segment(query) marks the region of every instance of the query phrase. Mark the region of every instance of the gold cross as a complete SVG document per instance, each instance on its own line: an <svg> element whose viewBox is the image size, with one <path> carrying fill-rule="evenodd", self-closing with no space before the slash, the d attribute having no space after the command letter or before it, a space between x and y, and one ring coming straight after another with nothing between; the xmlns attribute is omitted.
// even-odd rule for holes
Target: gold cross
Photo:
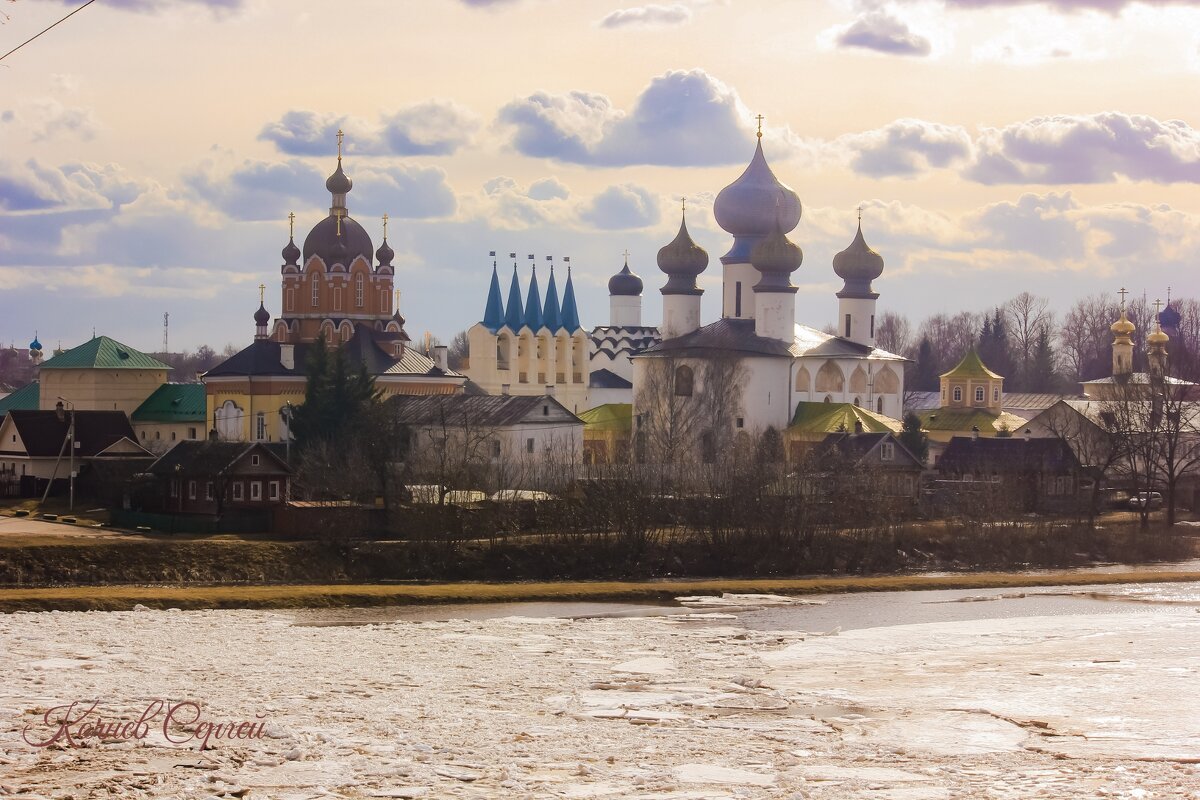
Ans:
<svg viewBox="0 0 1200 800"><path fill-rule="evenodd" d="M626 266L628 265L628 260L630 253L627 248L623 253L624 257Z"/></svg>
<svg viewBox="0 0 1200 800"><path fill-rule="evenodd" d="M755 117L758 123L758 129L757 134L758 138L762 139L762 124L764 116L760 114Z"/></svg>
<svg viewBox="0 0 1200 800"><path fill-rule="evenodd" d="M340 162L342 155L342 143L344 135L344 131L339 128L336 135L338 144L337 145L337 157Z"/></svg>
<svg viewBox="0 0 1200 800"><path fill-rule="evenodd" d="M383 228L383 237L385 241L387 237L387 228L389 217L387 213L382 214Z"/></svg>
<svg viewBox="0 0 1200 800"><path fill-rule="evenodd" d="M393 310L395 314L399 312L401 292L397 289L395 292L395 304Z"/></svg>
<svg viewBox="0 0 1200 800"><path fill-rule="evenodd" d="M1121 302L1122 308L1124 308L1125 302L1125 296L1129 293L1123 286L1118 293L1121 297Z"/></svg>
<svg viewBox="0 0 1200 800"><path fill-rule="evenodd" d="M260 284L258 288L260 289L260 303L261 305L264 301L265 284Z"/></svg>
<svg viewBox="0 0 1200 800"><path fill-rule="evenodd" d="M1161 310L1163 303L1162 303L1161 299L1156 299L1154 304L1156 312L1156 316Z"/></svg>
<svg viewBox="0 0 1200 800"><path fill-rule="evenodd" d="M294 238L294 224L295 216L294 212L289 212L288 219L289 217L289 238Z"/></svg>
<svg viewBox="0 0 1200 800"><path fill-rule="evenodd" d="M681 206L681 210L685 215L686 211L686 197L682 197L680 198Z"/></svg>
<svg viewBox="0 0 1200 800"><path fill-rule="evenodd" d="M336 234L340 239L341 233L340 228L340 224L341 214L336 212L335 216L336 224Z"/></svg>
<svg viewBox="0 0 1200 800"><path fill-rule="evenodd" d="M861 227L862 214L864 207L864 205L860 203L857 209L858 213L858 221Z"/></svg>

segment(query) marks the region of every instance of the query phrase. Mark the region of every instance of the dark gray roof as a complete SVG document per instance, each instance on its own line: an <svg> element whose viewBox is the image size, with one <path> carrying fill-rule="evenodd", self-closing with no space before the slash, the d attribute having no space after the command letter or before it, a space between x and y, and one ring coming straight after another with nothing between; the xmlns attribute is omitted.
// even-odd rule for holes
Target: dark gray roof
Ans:
<svg viewBox="0 0 1200 800"><path fill-rule="evenodd" d="M630 381L618 375L607 369L599 369L591 371L590 375L589 388L618 389L632 389L633 385Z"/></svg>
<svg viewBox="0 0 1200 800"><path fill-rule="evenodd" d="M60 421L56 410L25 410L13 409L8 413L30 457L56 457L62 449L71 420L71 411L66 411ZM79 446L75 450L76 457L92 457L124 438L136 443L135 435L126 414L120 411L98 411L83 410L75 412L75 439ZM11 443L0 443L0 450L9 447Z"/></svg>
<svg viewBox="0 0 1200 800"><path fill-rule="evenodd" d="M150 473L161 477L175 474L209 476L219 476L227 471L251 451L261 452L277 464L279 473L291 472L276 448L269 447L264 443L203 440L199 441L181 441L155 461L148 469Z"/></svg>
<svg viewBox="0 0 1200 800"><path fill-rule="evenodd" d="M316 224L305 239L303 247L303 258L306 263L312 255L319 255L330 268L335 263L342 263L347 267L360 254L368 264L372 264L374 249L370 236L360 224L348 215L342 216L340 224L341 240L346 249L344 256L337 254L336 246L338 242L338 220L331 214Z"/></svg>
<svg viewBox="0 0 1200 800"><path fill-rule="evenodd" d="M242 376L250 375L261 376L305 376L306 355L310 344L294 344L294 368L290 369L284 367L280 360L281 343L269 340L256 340L248 346L211 369L205 373L205 377Z"/></svg>
<svg viewBox="0 0 1200 800"><path fill-rule="evenodd" d="M413 425L447 424L454 427L500 427L517 424L523 421L538 422L544 419L538 410L543 404L549 404L554 413L545 420L560 425L564 415L580 425L584 423L552 397L543 396L487 395L454 394L450 395L398 395L388 399L385 404L396 416L398 423Z"/></svg>
<svg viewBox="0 0 1200 800"><path fill-rule="evenodd" d="M897 465L905 465L919 469L923 468L921 463L893 434L886 432L868 432L858 433L836 432L828 435L821 443L820 448L821 453L830 454L836 450L839 454L856 462L862 459L884 441L891 441L896 447Z"/></svg>
<svg viewBox="0 0 1200 800"><path fill-rule="evenodd" d="M1068 443L1059 438L989 438L953 437L937 462L937 469L942 472L959 474L974 473L1059 473L1080 470L1080 464Z"/></svg>
<svg viewBox="0 0 1200 800"><path fill-rule="evenodd" d="M664 340L644 350L640 355L650 357L703 356L723 352L734 352L752 355L791 357L792 353L786 343L777 339L757 336L754 332L754 319L742 319L724 318L682 336Z"/></svg>

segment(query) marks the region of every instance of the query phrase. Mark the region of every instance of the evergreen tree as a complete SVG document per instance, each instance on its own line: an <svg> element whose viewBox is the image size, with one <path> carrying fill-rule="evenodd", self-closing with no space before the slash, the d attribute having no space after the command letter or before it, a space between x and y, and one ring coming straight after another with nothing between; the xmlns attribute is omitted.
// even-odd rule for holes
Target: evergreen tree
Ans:
<svg viewBox="0 0 1200 800"><path fill-rule="evenodd" d="M920 419L915 413L910 411L904 415L902 431L896 438L924 465L928 455L928 436L922 431Z"/></svg>
<svg viewBox="0 0 1200 800"><path fill-rule="evenodd" d="M307 352L307 383L304 404L295 409L293 427L300 449L316 442L334 442L367 416L378 399L373 379L361 363L356 367L350 365L342 348L335 347L327 349L323 335Z"/></svg>
<svg viewBox="0 0 1200 800"><path fill-rule="evenodd" d="M924 336L919 345L916 359L916 365L912 377L912 384L915 390L922 391L940 391L940 367L934 355L932 345L928 338Z"/></svg>
<svg viewBox="0 0 1200 800"><path fill-rule="evenodd" d="M1027 387L1030 391L1041 392L1052 392L1056 390L1058 381L1054 368L1054 354L1048 329L1044 327L1039 331L1031 361L1027 383Z"/></svg>

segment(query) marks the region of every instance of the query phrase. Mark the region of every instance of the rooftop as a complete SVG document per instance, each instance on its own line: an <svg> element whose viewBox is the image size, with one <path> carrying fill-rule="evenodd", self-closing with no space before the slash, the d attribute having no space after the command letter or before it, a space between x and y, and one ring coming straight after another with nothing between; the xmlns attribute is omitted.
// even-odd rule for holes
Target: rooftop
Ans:
<svg viewBox="0 0 1200 800"><path fill-rule="evenodd" d="M207 414L205 388L203 384L195 383L184 384L166 383L157 388L130 416L132 422L193 422L204 423Z"/></svg>
<svg viewBox="0 0 1200 800"><path fill-rule="evenodd" d="M105 336L98 336L78 346L53 357L42 364L41 369L136 369L171 370L170 366L148 355Z"/></svg>
<svg viewBox="0 0 1200 800"><path fill-rule="evenodd" d="M902 422L848 403L830 403L802 401L797 404L796 410L788 429L793 432L816 433L855 432L855 422L862 422L863 432L877 433L898 432L902 430Z"/></svg>

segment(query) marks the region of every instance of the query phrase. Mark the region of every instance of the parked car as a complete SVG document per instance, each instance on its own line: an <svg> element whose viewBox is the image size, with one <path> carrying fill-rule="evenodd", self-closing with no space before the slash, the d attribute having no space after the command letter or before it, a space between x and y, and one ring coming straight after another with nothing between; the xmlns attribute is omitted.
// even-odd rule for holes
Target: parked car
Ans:
<svg viewBox="0 0 1200 800"><path fill-rule="evenodd" d="M1128 505L1131 509L1140 510L1147 507L1152 510L1162 507L1163 499L1161 493L1157 492L1140 492L1128 499Z"/></svg>

